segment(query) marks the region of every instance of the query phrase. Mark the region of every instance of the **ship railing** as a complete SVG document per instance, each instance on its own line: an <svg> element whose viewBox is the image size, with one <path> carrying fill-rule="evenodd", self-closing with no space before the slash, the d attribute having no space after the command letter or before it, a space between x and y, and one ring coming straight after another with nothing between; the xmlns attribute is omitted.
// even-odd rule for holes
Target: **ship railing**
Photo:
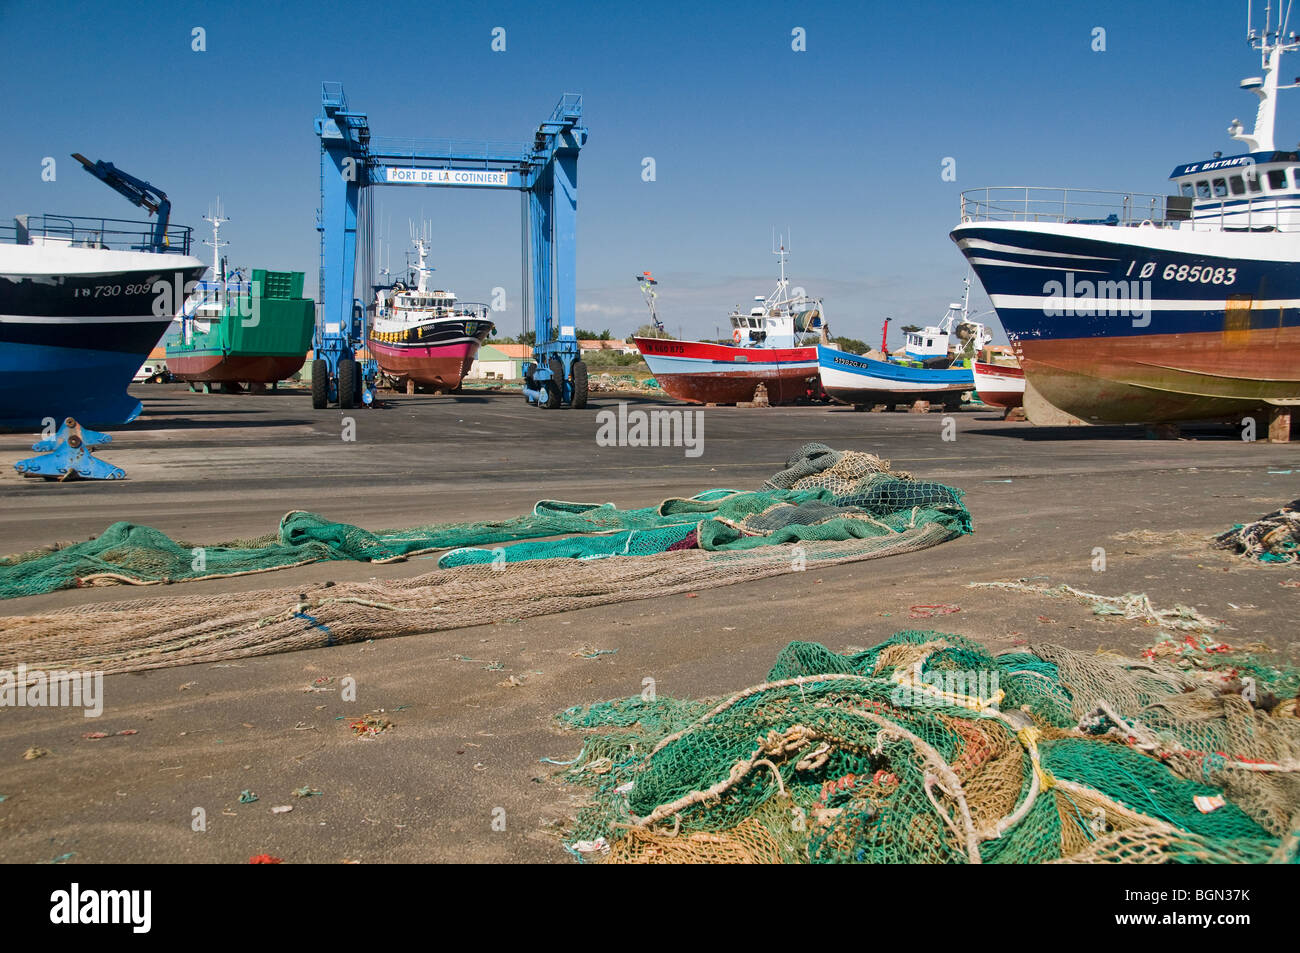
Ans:
<svg viewBox="0 0 1300 953"><path fill-rule="evenodd" d="M1031 222L1172 227L1191 219L1191 201L1178 196L1096 190L1036 187L990 187L963 191L961 195L961 222Z"/></svg>
<svg viewBox="0 0 1300 953"><path fill-rule="evenodd" d="M432 169L442 167L451 168L454 161L456 168L491 168L495 166L510 167L526 161L530 155L530 145L516 140L502 140L373 136L370 141L369 150L375 162L384 165L394 165L404 159Z"/></svg>
<svg viewBox="0 0 1300 953"><path fill-rule="evenodd" d="M223 306L239 298L249 297L259 292L254 281L236 281L220 282L206 279L196 282L192 293L183 304L181 316L187 318L193 318L202 306L215 303ZM221 320L225 315L215 315L212 320Z"/></svg>
<svg viewBox="0 0 1300 953"><path fill-rule="evenodd" d="M154 229L153 223L116 219L53 215L18 215L13 228L0 229L0 240L17 244L36 244L86 248L141 251L151 251ZM192 229L186 226L170 225L166 230L164 252L185 255L191 253Z"/></svg>
<svg viewBox="0 0 1300 953"><path fill-rule="evenodd" d="M558 102L550 118L550 122L561 122L569 119L576 120L580 119L582 114L582 94L570 93L564 93Z"/></svg>
<svg viewBox="0 0 1300 953"><path fill-rule="evenodd" d="M1243 201L1224 198L1218 202L1217 215L1213 208L1214 202L1201 204L1191 225L1193 229L1232 231L1300 231L1300 224L1291 208L1295 197L1291 194L1276 194L1264 197L1248 196L1244 201L1246 205L1236 204L1229 206L1228 201Z"/></svg>

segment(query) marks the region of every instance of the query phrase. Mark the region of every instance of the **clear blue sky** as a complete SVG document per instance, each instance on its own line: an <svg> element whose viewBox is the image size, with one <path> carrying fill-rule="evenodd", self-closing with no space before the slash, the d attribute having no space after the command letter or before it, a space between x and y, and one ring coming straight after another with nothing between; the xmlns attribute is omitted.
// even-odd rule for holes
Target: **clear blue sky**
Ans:
<svg viewBox="0 0 1300 953"><path fill-rule="evenodd" d="M175 222L208 231L201 219L218 194L231 221L222 232L238 265L305 271L314 289L318 264L318 143L313 130L322 80L342 80L353 107L368 112L374 134L527 139L564 91L582 92L590 138L579 163L579 324L624 335L646 319L633 274L650 269L662 280L661 313L673 332L712 336L730 308L770 289L775 275L771 230L792 230L794 283L824 296L833 331L875 342L883 317L929 323L957 296L966 267L946 234L957 218L959 190L990 185L1073 186L1161 193L1175 164L1242 151L1224 132L1234 115L1250 126L1256 101L1236 84L1259 67L1246 43L1244 2L946 3L797 4L760 1L733 5L661 2L600 7L591 3L139 3L127 5L0 2L1 73L6 109L3 215L46 212L135 218L138 211L74 165L71 151L109 160L169 192ZM506 333L518 333L519 201L516 193L393 187L378 190L377 205L392 223L393 262L402 262L408 219L432 219L437 279L466 300L488 300L491 287L505 286L512 310L498 319ZM1278 147L1293 147L1300 104L1282 93ZM39 178L44 156L59 159L57 182ZM940 181L941 161L956 158L957 182ZM191 29L206 29L207 52L191 51ZM807 52L791 51L792 28L806 29ZM644 156L656 159L657 182L640 179ZM491 30L506 28L506 52L491 51ZM1106 52L1090 49L1096 26L1106 29ZM1300 75L1300 61L1284 61L1285 76Z"/></svg>

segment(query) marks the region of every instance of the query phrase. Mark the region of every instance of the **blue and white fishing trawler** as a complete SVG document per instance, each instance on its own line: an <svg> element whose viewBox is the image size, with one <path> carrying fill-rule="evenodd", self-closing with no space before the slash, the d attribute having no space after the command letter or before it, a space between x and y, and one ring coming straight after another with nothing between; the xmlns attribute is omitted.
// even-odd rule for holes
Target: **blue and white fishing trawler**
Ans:
<svg viewBox="0 0 1300 953"><path fill-rule="evenodd" d="M190 255L190 228L169 226L166 194L104 162L92 163L77 155L87 170L157 216L153 223L65 216L18 216L12 228L0 228L0 428L31 429L69 417L93 426L120 424L134 419L142 410L140 401L127 394L127 386L169 326L186 287L203 273L205 264Z"/></svg>
<svg viewBox="0 0 1300 953"><path fill-rule="evenodd" d="M1152 423L1236 416L1262 410L1282 417L1287 407L1300 402L1300 154L1275 145L1276 96L1300 84L1279 85L1282 54L1300 48L1296 34L1287 30L1289 13L1275 22L1266 6L1263 31L1249 30L1248 41L1261 55L1262 75L1243 80L1240 87L1259 98L1253 131L1234 118L1227 132L1247 149L1244 153L1178 165L1170 175L1175 196L1019 187L972 190L962 194L961 221L950 234L981 280L1018 355L1027 380L1048 403L1086 421Z"/></svg>
<svg viewBox="0 0 1300 953"><path fill-rule="evenodd" d="M968 317L970 278L966 277L963 301L950 304L940 324L906 332L903 354L890 355L882 350L883 358L853 355L825 342L817 347L818 366L822 387L833 400L863 410L874 404L893 404L923 400L951 407L960 405L963 393L974 389L972 360L991 339L989 329ZM954 348L951 341L955 335L959 344Z"/></svg>

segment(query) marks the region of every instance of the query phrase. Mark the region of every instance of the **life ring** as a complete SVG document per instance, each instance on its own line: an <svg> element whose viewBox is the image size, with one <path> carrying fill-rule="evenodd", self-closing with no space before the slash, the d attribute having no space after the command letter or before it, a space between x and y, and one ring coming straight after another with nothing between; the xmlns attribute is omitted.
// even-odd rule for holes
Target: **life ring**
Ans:
<svg viewBox="0 0 1300 953"><path fill-rule="evenodd" d="M738 344L742 341L742 331L738 328L733 331L733 341Z"/></svg>

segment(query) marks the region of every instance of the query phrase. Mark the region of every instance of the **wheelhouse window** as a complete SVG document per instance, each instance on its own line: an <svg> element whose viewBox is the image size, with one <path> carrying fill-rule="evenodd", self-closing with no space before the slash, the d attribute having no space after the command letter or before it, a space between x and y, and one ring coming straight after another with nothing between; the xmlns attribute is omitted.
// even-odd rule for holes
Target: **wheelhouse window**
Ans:
<svg viewBox="0 0 1300 953"><path fill-rule="evenodd" d="M1248 170L1245 177L1249 192L1258 194L1262 191L1262 184L1257 170L1253 169Z"/></svg>
<svg viewBox="0 0 1300 953"><path fill-rule="evenodd" d="M1245 194L1245 185L1241 175L1233 175L1228 179L1232 195L1237 196Z"/></svg>
<svg viewBox="0 0 1300 953"><path fill-rule="evenodd" d="M1223 198L1227 196L1228 190L1226 180L1222 178L1213 179L1213 193L1216 198Z"/></svg>
<svg viewBox="0 0 1300 953"><path fill-rule="evenodd" d="M1196 183L1196 187L1197 197L1200 199L1210 199L1211 197L1210 184L1206 181L1203 180Z"/></svg>
<svg viewBox="0 0 1300 953"><path fill-rule="evenodd" d="M1282 169L1276 169L1268 171L1268 181L1269 189L1274 191L1287 189L1287 181L1286 170Z"/></svg>
<svg viewBox="0 0 1300 953"><path fill-rule="evenodd" d="M1181 184L1181 194L1185 197L1192 198L1194 195L1193 185L1189 182L1185 182Z"/></svg>

